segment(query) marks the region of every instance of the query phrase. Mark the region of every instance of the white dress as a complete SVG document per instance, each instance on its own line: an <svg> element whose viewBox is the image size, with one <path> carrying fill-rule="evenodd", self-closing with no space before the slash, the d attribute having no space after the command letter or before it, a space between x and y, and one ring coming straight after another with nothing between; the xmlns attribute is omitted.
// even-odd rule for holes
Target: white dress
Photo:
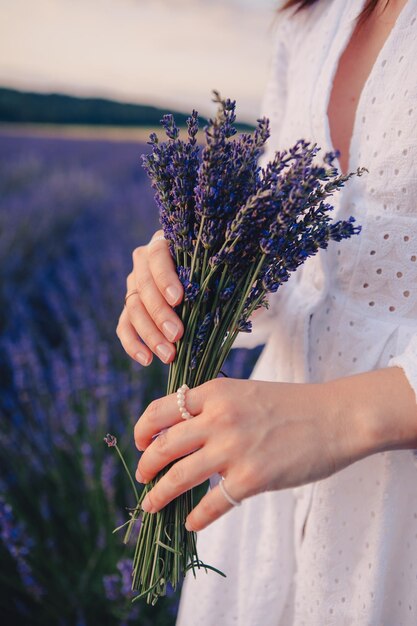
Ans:
<svg viewBox="0 0 417 626"><path fill-rule="evenodd" d="M265 493L248 499L198 534L199 557L228 574L226 580L211 572L186 577L176 626L417 626L417 458L413 449L376 453L323 480L297 488ZM417 0L408 0L378 57L360 97L353 131L349 170L365 165L370 173L351 180L335 199L335 219L354 215L363 228L360 235L332 246L307 262L273 297L271 308L255 319L253 334L238 337L238 346L266 344L251 377L255 379L288 382L318 382L394 365L402 367L417 395L417 71ZM326 112L333 78L340 57L349 40L364 0L322 0L290 19L283 18L279 24L263 111L272 120L272 134L265 162L275 150L291 146L299 137L315 141L326 151L332 148Z"/></svg>

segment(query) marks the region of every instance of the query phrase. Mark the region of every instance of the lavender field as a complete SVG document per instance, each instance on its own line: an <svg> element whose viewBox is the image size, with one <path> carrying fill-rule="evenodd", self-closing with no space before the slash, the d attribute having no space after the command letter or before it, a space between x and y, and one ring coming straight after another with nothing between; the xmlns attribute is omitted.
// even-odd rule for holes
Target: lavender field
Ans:
<svg viewBox="0 0 417 626"><path fill-rule="evenodd" d="M125 294L125 277L131 268L131 249L147 241L159 224L151 190L139 160L147 145L135 143L2 136L0 142L0 458L0 607L3 624L88 626L130 624L161 626L174 624L179 591L151 608L141 601L130 604L130 546L124 547L119 534L112 534L113 528L127 520L126 507L134 505L131 491L113 450L109 450L102 440L107 431L116 435L133 471L138 459L133 443L133 425L149 401L164 394L167 369L156 360L147 370L132 362L124 353L114 332ZM225 369L230 376L247 376L256 354L235 350Z"/></svg>

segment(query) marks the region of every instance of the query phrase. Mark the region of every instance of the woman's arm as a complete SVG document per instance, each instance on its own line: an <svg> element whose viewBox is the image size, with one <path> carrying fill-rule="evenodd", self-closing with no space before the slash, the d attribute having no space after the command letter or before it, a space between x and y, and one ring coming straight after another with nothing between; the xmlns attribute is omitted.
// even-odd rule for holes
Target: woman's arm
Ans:
<svg viewBox="0 0 417 626"><path fill-rule="evenodd" d="M338 379L325 384L330 395L330 402L335 406L339 406L346 419L348 412L354 412L365 427L370 454L385 450L417 448L417 405L415 393L401 367L390 367L368 372Z"/></svg>
<svg viewBox="0 0 417 626"><path fill-rule="evenodd" d="M170 462L177 461L147 496L143 504L145 511L156 512L181 493L201 483L216 472L224 475L229 493L238 501L261 492L297 486L322 479L367 456L381 451L417 447L417 405L415 395L400 367L391 367L317 384L275 383L250 380L216 379L187 392L186 404L194 419L183 421L180 415L174 394L151 403L135 427L136 446L144 452L138 464L137 479L146 483ZM200 530L232 508L217 486L206 494L187 518L187 529ZM155 435L165 428L170 429L153 439Z"/></svg>

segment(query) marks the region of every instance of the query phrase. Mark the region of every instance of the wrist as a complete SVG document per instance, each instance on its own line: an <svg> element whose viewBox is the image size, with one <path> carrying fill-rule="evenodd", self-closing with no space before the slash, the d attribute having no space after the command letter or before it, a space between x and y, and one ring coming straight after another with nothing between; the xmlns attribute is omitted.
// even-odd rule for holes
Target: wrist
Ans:
<svg viewBox="0 0 417 626"><path fill-rule="evenodd" d="M320 391L323 421L326 429L328 443L335 461L335 469L340 469L376 452L376 443L379 439L373 429L373 421L368 413L368 406L353 388L353 377L337 379L320 384Z"/></svg>
<svg viewBox="0 0 417 626"><path fill-rule="evenodd" d="M339 420L341 429L345 434L352 453L358 459L378 452L396 449L408 449L417 448L417 405L415 395L402 369L398 367L390 367L338 379L325 383L329 397L337 407L333 417Z"/></svg>

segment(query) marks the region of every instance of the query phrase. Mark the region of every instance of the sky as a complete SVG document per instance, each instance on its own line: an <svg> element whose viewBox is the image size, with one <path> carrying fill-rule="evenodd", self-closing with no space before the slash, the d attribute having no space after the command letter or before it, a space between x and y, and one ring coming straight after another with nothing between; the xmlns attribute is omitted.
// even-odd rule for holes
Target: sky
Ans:
<svg viewBox="0 0 417 626"><path fill-rule="evenodd" d="M212 112L211 91L216 88L224 96L237 100L238 119L252 122L259 116L262 97L266 81L272 41L275 0L0 0L0 85L42 92L59 92L85 96L100 96L130 102L160 105L188 112L193 108L206 115Z"/></svg>

